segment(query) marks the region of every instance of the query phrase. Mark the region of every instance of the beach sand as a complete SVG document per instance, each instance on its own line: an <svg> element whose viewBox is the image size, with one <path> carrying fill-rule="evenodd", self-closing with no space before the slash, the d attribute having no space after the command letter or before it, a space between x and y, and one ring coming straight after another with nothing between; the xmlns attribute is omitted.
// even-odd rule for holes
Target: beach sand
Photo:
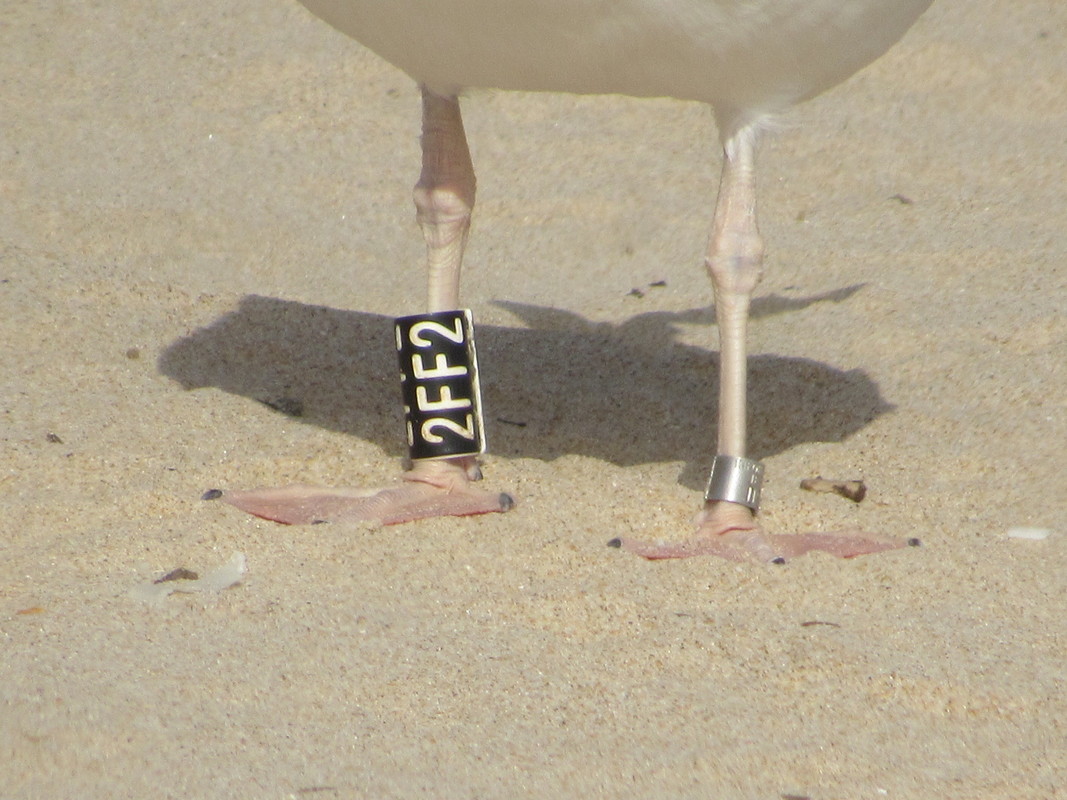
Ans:
<svg viewBox="0 0 1067 800"><path fill-rule="evenodd" d="M199 499L203 490L295 483L376 486L395 480L404 451L390 319L423 308L422 245L409 195L418 171L419 96L411 80L286 0L12 5L0 35L0 798L231 798L1051 798L1067 792L1067 238L1067 4L1050 0L939 0L896 49L850 81L787 115L761 145L761 226L770 248L751 326L751 450L767 464L763 521L778 532L852 527L923 540L925 547L842 562L817 553L776 568L703 559L652 563L604 546L612 536L678 540L688 535L713 452L716 338L703 259L720 158L709 110L679 101L473 92L464 106L480 186L463 292L477 319L490 448L485 482L518 498L511 514L395 525L281 527ZM139 600L129 592L181 566L204 574L238 552L248 561L243 582L224 591ZM799 480L816 476L865 480L864 502L800 491ZM1010 539L1016 525L1048 529L1046 540Z"/></svg>

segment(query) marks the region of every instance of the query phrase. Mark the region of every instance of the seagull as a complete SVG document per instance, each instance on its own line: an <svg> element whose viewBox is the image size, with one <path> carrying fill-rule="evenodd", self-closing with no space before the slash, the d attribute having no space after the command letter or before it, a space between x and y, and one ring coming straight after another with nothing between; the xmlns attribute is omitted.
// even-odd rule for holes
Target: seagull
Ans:
<svg viewBox="0 0 1067 800"><path fill-rule="evenodd" d="M860 532L775 534L765 531L756 517L763 466L746 454L746 330L751 296L761 277L764 246L756 222L756 147L760 132L794 105L837 85L884 53L912 26L933 0L301 0L315 14L408 74L420 86L422 101L422 171L414 191L417 219L427 243L428 313L460 309L460 270L475 198L475 178L458 100L467 89L483 89L663 97L708 103L713 111L723 155L721 178L705 263L712 283L720 343L718 438L704 502L691 537L677 543L649 543L619 538L608 543L651 559L712 555L732 560L778 563L815 549L847 558L919 543ZM291 524L368 519L388 524L441 515L469 515L510 510L510 495L480 489L477 457L467 454L415 461L397 486L380 490L326 489L306 486L207 493L258 516Z"/></svg>

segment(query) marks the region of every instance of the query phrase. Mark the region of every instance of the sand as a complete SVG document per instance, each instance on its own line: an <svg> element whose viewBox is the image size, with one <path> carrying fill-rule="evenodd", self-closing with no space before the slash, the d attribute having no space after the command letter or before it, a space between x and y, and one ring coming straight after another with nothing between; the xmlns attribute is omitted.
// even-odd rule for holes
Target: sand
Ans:
<svg viewBox="0 0 1067 800"><path fill-rule="evenodd" d="M512 514L401 525L285 528L198 498L205 489L285 484L388 485L404 456L389 319L422 308L422 248L409 197L418 169L418 96L410 80L287 1L118 3L8 4L0 31L0 529L0 798L644 798L1050 798L1067 792L1067 367L1067 4L1053 0L939 0L900 45L868 71L787 116L761 146L761 224L770 249L752 324L752 450L768 466L763 519L777 532L858 527L924 540L925 547L844 562L816 554L777 568L702 560L650 563L604 546L615 535L674 540L688 535L714 445L715 335L702 259L719 163L707 109L680 102L474 92L464 105L480 187L464 293L477 317L490 445L485 480L519 499ZM243 582L227 590L142 601L129 591L181 566L205 574L238 552L247 560ZM865 480L864 502L800 491L799 480L816 476ZM1044 541L1008 538L1014 525L1049 529ZM269 407L298 400L299 418Z"/></svg>

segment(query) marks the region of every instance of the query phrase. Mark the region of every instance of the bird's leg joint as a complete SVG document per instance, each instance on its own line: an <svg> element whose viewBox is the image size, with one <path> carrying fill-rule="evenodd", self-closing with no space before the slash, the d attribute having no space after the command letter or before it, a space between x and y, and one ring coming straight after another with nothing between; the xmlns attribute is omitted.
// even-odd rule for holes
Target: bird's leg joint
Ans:
<svg viewBox="0 0 1067 800"><path fill-rule="evenodd" d="M447 185L425 186L420 183L415 187L414 194L416 209L416 219L423 230L428 246L432 248L445 247L465 238L469 225L473 203L473 192L468 196L460 189Z"/></svg>
<svg viewBox="0 0 1067 800"><path fill-rule="evenodd" d="M718 296L731 295L751 295L763 274L764 243L758 232L753 228L749 230L726 231L714 238L706 262L706 267Z"/></svg>

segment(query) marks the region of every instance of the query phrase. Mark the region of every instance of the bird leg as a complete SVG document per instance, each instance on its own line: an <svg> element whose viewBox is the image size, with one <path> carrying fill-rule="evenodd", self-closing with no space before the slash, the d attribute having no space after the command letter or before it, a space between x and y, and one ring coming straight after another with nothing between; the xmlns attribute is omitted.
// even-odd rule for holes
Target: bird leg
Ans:
<svg viewBox="0 0 1067 800"><path fill-rule="evenodd" d="M422 172L414 190L417 220L422 230L427 246L428 293L427 310L431 312L459 309L459 287L462 263L476 191L476 180L457 97L440 97L424 87L422 91ZM460 489L459 474L477 481L481 476L473 455L447 460L452 476L453 492ZM406 480L436 484L444 464L433 460L414 461Z"/></svg>
<svg viewBox="0 0 1067 800"><path fill-rule="evenodd" d="M722 173L706 264L713 283L720 347L718 454L703 509L696 518L697 532L690 540L676 544L657 544L618 539L611 543L650 559L681 558L700 555L714 555L736 561L780 562L812 550L821 550L845 558L904 546L906 542L858 532L773 535L765 532L755 518L762 467L746 457L747 366L746 333L751 294L761 278L764 247L756 224L755 128L750 125L725 141Z"/></svg>
<svg viewBox="0 0 1067 800"><path fill-rule="evenodd" d="M328 489L303 485L250 491L207 492L205 498L220 498L254 515L290 524L305 524L330 521L375 520L389 524L436 516L461 516L509 510L514 502L508 494L487 492L471 485L481 477L475 456L468 456L415 461L400 486L379 490ZM459 283L462 259L475 197L475 177L461 117L458 98L438 96L422 88L422 173L413 193L418 217L427 245L428 287L428 312L456 310L459 305Z"/></svg>

